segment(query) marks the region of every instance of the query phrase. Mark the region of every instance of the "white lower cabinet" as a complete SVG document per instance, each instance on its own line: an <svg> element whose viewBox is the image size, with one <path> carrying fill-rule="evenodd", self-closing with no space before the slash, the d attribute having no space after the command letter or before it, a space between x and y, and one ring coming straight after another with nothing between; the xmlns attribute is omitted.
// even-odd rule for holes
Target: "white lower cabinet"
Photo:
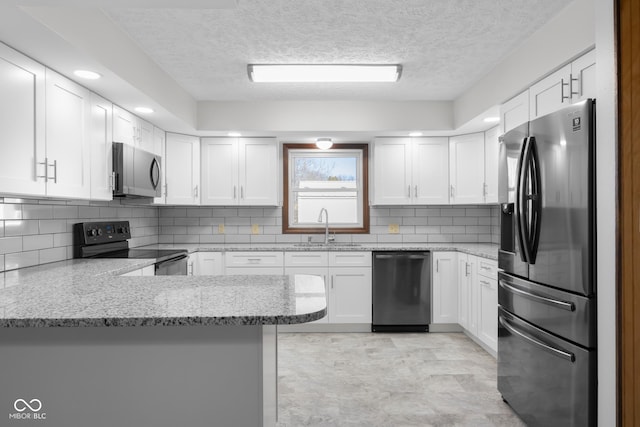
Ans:
<svg viewBox="0 0 640 427"><path fill-rule="evenodd" d="M432 323L437 324L453 324L458 323L458 296L457 273L457 252L432 252Z"/></svg>
<svg viewBox="0 0 640 427"><path fill-rule="evenodd" d="M372 275L371 252L329 252L329 323L372 323Z"/></svg>
<svg viewBox="0 0 640 427"><path fill-rule="evenodd" d="M223 262L223 254L220 252L196 252L190 255L189 254L188 269L188 275L201 276L222 275L224 273Z"/></svg>
<svg viewBox="0 0 640 427"><path fill-rule="evenodd" d="M497 261L477 258L478 304L478 308L477 337L492 350L497 352L497 336L498 326L497 322L498 314Z"/></svg>
<svg viewBox="0 0 640 427"><path fill-rule="evenodd" d="M269 251L257 252L226 252L224 258L224 270L226 275L283 275L284 271L284 261L283 252Z"/></svg>
<svg viewBox="0 0 640 427"><path fill-rule="evenodd" d="M476 304L477 298L474 284L475 280L475 257L467 254L458 253L457 284L458 282L458 314L459 324L473 335L477 335L477 311Z"/></svg>
<svg viewBox="0 0 640 427"><path fill-rule="evenodd" d="M153 265L149 265L151 266L147 266L140 269L134 270L130 272L120 275L123 276L155 276L155 266Z"/></svg>
<svg viewBox="0 0 640 427"><path fill-rule="evenodd" d="M319 251L309 252L284 252L284 274L292 277L296 275L314 275L322 277L325 284L325 294L328 295L328 253ZM325 317L310 323L315 324L325 324L329 323L329 308Z"/></svg>

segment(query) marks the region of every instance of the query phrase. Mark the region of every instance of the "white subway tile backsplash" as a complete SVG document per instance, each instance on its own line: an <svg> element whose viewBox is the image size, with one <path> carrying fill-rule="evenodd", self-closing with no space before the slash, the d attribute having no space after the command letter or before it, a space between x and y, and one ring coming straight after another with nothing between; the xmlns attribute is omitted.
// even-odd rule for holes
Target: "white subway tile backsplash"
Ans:
<svg viewBox="0 0 640 427"><path fill-rule="evenodd" d="M2 220L0 220L0 238L5 236L4 227L4 221Z"/></svg>
<svg viewBox="0 0 640 427"><path fill-rule="evenodd" d="M5 255L5 270L10 270L38 265L39 263L39 251L35 250L34 251L11 253Z"/></svg>
<svg viewBox="0 0 640 427"><path fill-rule="evenodd" d="M15 219L22 219L22 204L0 204L0 220ZM6 197L5 200L9 200ZM9 203L8 201L4 203Z"/></svg>
<svg viewBox="0 0 640 427"><path fill-rule="evenodd" d="M390 208L390 216L402 217L409 216L415 216L415 209L413 208Z"/></svg>
<svg viewBox="0 0 640 427"><path fill-rule="evenodd" d="M466 216L479 216L477 217L484 216L491 216L491 208L487 207L488 208L470 208L466 209Z"/></svg>
<svg viewBox="0 0 640 427"><path fill-rule="evenodd" d="M213 232L213 227L211 226L201 226L197 225L199 226L188 226L187 229L187 234L194 235L194 234L201 235L211 235Z"/></svg>
<svg viewBox="0 0 640 427"><path fill-rule="evenodd" d="M456 243L475 243L479 242L478 235L470 235L454 234L453 236L452 234L453 242Z"/></svg>
<svg viewBox="0 0 640 427"><path fill-rule="evenodd" d="M215 235L211 234L213 235L199 235L200 241L199 243L224 243L225 237L224 235Z"/></svg>
<svg viewBox="0 0 640 427"><path fill-rule="evenodd" d="M442 226L451 226L453 223L453 218L451 217L428 217L428 225L437 226L437 225Z"/></svg>
<svg viewBox="0 0 640 427"><path fill-rule="evenodd" d="M416 208L415 211L415 216L441 216L441 209L439 208Z"/></svg>
<svg viewBox="0 0 640 427"><path fill-rule="evenodd" d="M441 229L441 233L444 234L466 234L467 227L465 226L442 226Z"/></svg>
<svg viewBox="0 0 640 427"><path fill-rule="evenodd" d="M39 225L38 220L5 220L5 236L37 235L39 232Z"/></svg>
<svg viewBox="0 0 640 427"><path fill-rule="evenodd" d="M187 217L204 218L211 217L212 215L212 209L210 208L192 208L187 210Z"/></svg>
<svg viewBox="0 0 640 427"><path fill-rule="evenodd" d="M5 254L15 252L22 252L22 237L20 236L18 237L10 237L0 238L0 254Z"/></svg>
<svg viewBox="0 0 640 427"><path fill-rule="evenodd" d="M26 204L25 204L22 207L22 219L34 219L53 218L53 205Z"/></svg>
<svg viewBox="0 0 640 427"><path fill-rule="evenodd" d="M200 219L196 217L188 217L184 218L174 218L174 224L177 226L196 226L200 225Z"/></svg>
<svg viewBox="0 0 640 427"><path fill-rule="evenodd" d="M65 260L66 258L67 251L65 247L61 247L57 248L44 249L39 251L39 263L42 264L51 262L55 262Z"/></svg>
<svg viewBox="0 0 640 427"><path fill-rule="evenodd" d="M54 243L54 247L59 247L72 246L73 244L73 233L69 232L65 233L61 233L55 234L53 235Z"/></svg>
<svg viewBox="0 0 640 427"><path fill-rule="evenodd" d="M466 215L465 208L457 207L453 207L455 208L442 208L441 211L441 216L450 216L448 217L464 216Z"/></svg>
<svg viewBox="0 0 640 427"><path fill-rule="evenodd" d="M4 271L5 269L5 255L0 255L0 271Z"/></svg>
<svg viewBox="0 0 640 427"><path fill-rule="evenodd" d="M251 235L243 234L245 235L236 234L234 235L226 235L225 238L225 243L250 243L251 241Z"/></svg>
<svg viewBox="0 0 640 427"><path fill-rule="evenodd" d="M23 250L28 251L41 249L52 248L53 246L53 234L41 234L43 235L25 236L23 238Z"/></svg>
<svg viewBox="0 0 640 427"><path fill-rule="evenodd" d="M402 223L403 225L426 226L428 218L426 217L403 217L402 219Z"/></svg>
<svg viewBox="0 0 640 427"><path fill-rule="evenodd" d="M251 221L250 217L239 217L235 216L237 217L229 217L225 218L225 224L234 225L247 225L251 224Z"/></svg>
<svg viewBox="0 0 640 427"><path fill-rule="evenodd" d="M387 234L385 235L382 234L378 235L378 243L402 243L403 235L397 234Z"/></svg>
<svg viewBox="0 0 640 427"><path fill-rule="evenodd" d="M59 233L67 231L67 224L68 224L66 219L43 220L44 219L39 221L39 231L41 234L52 233Z"/></svg>
<svg viewBox="0 0 640 427"><path fill-rule="evenodd" d="M79 206L53 206L53 219L70 219L79 218Z"/></svg>
<svg viewBox="0 0 640 427"><path fill-rule="evenodd" d="M478 225L479 221L479 217L469 217L464 216L460 217L454 217L453 220L453 225Z"/></svg>
<svg viewBox="0 0 640 427"><path fill-rule="evenodd" d="M441 232L441 226L416 226L415 229L415 233L419 235L428 234L440 234Z"/></svg>
<svg viewBox="0 0 640 427"><path fill-rule="evenodd" d="M100 208L91 206L79 206L78 209L78 218L84 218L88 220L88 221L100 219Z"/></svg>
<svg viewBox="0 0 640 427"><path fill-rule="evenodd" d="M174 235L174 243L192 244L196 244L200 242L199 237L199 235Z"/></svg>

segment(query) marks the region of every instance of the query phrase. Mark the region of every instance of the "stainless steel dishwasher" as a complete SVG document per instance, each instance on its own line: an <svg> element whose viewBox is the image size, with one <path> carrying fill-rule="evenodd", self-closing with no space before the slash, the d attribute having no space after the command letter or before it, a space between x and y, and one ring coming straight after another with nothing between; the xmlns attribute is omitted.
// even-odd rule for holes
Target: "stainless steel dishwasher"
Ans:
<svg viewBox="0 0 640 427"><path fill-rule="evenodd" d="M378 251L373 253L373 305L372 332L428 332L431 319L431 285L430 252L426 251L417 252L409 251Z"/></svg>

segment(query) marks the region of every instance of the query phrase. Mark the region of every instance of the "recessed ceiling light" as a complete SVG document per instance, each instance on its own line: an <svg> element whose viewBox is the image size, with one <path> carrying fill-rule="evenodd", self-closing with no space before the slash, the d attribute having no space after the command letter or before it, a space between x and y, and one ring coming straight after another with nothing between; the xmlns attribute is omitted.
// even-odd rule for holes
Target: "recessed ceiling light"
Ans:
<svg viewBox="0 0 640 427"><path fill-rule="evenodd" d="M283 82L296 83L339 82L395 82L401 77L402 66L398 64L388 65L341 65L319 64L294 64L290 65L262 64L248 64L248 77L254 82Z"/></svg>
<svg viewBox="0 0 640 427"><path fill-rule="evenodd" d="M75 70L74 73L76 76L84 79L95 80L100 78L101 76L99 73L87 70Z"/></svg>
<svg viewBox="0 0 640 427"><path fill-rule="evenodd" d="M135 107L135 111L139 113L146 114L150 114L154 112L155 111L151 108L147 107Z"/></svg>
<svg viewBox="0 0 640 427"><path fill-rule="evenodd" d="M413 132L409 133L409 136L412 137L419 137L423 136L423 133L421 132Z"/></svg>
<svg viewBox="0 0 640 427"><path fill-rule="evenodd" d="M331 138L317 138L316 142L316 146L320 149L325 150L331 148L333 144Z"/></svg>
<svg viewBox="0 0 640 427"><path fill-rule="evenodd" d="M227 135L230 137L241 137L241 133L240 132L236 132L232 131L230 133L229 131Z"/></svg>
<svg viewBox="0 0 640 427"><path fill-rule="evenodd" d="M482 120L486 123L496 123L500 121L500 118L498 117L487 117Z"/></svg>

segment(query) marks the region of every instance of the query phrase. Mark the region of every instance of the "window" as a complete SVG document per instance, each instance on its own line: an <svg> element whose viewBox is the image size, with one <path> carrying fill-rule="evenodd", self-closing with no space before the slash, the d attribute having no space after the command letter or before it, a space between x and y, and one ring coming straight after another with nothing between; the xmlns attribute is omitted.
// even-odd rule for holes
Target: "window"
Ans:
<svg viewBox="0 0 640 427"><path fill-rule="evenodd" d="M330 231L337 233L369 233L368 187L368 144L339 144L328 150L320 150L309 144L283 144L284 157L284 180L283 233L317 233L324 232L324 214L321 221L317 221L322 208L327 209Z"/></svg>

